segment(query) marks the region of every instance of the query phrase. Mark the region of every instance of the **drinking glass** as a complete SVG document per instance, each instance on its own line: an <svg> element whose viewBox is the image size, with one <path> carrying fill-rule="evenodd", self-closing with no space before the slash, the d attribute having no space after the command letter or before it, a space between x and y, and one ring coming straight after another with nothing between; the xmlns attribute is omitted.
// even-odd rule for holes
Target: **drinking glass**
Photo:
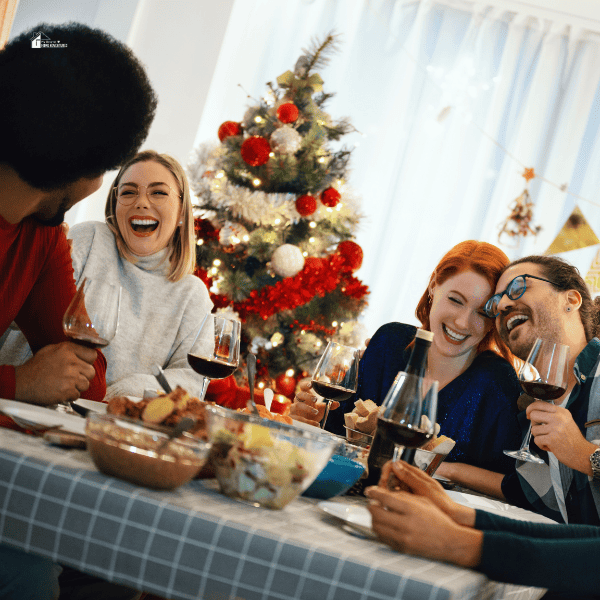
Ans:
<svg viewBox="0 0 600 600"><path fill-rule="evenodd" d="M199 399L203 401L210 379L225 379L236 370L239 364L239 357L241 330L241 323L236 319L220 315L208 314L204 318L187 357L190 365L193 370L204 377L202 388Z"/></svg>
<svg viewBox="0 0 600 600"><path fill-rule="evenodd" d="M63 329L65 334L72 341L90 348L101 348L107 346L114 337L118 328L121 293L121 287L102 280L84 278L63 317Z"/></svg>
<svg viewBox="0 0 600 600"><path fill-rule="evenodd" d="M358 368L360 357L360 352L357 348L346 346L330 341L324 353L320 358L312 377L312 389L326 400L326 409L320 427L324 428L327 420L331 400L342 402L349 399L356 392L358 383Z"/></svg>
<svg viewBox="0 0 600 600"><path fill-rule="evenodd" d="M383 438L393 442L396 446L394 452L394 460L401 459L412 464L416 450L427 443L434 436L437 415L438 393L438 381L428 378L423 379L420 393L406 394L406 388L400 379L417 376L399 373L382 406L382 413L378 419L377 432L381 434Z"/></svg>
<svg viewBox="0 0 600 600"><path fill-rule="evenodd" d="M520 384L525 393L537 400L543 400L551 403L562 396L566 391L568 384L569 346L541 338L537 338L524 365L521 369L519 375ZM527 433L519 450L513 451L504 450L505 454L518 460L540 464L544 464L543 460L530 452L529 447L532 426L530 422Z"/></svg>

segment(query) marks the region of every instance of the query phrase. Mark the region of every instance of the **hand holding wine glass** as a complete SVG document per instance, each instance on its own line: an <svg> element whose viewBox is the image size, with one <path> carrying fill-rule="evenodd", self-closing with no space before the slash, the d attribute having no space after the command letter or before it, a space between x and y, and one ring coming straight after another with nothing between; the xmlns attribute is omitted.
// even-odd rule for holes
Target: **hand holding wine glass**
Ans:
<svg viewBox="0 0 600 600"><path fill-rule="evenodd" d="M320 358L312 377L311 385L315 392L326 399L326 408L321 424L321 429L325 426L327 419L331 400L342 402L349 399L357 390L358 382L358 369L360 354L357 348L342 345L335 342L329 342L324 354Z"/></svg>
<svg viewBox="0 0 600 600"><path fill-rule="evenodd" d="M569 346L541 338L537 338L524 365L521 369L519 375L521 386L526 394L540 400L552 402L565 394L568 386L569 362ZM505 454L513 458L523 461L544 464L543 460L530 452L529 447L531 435L531 422L528 431L519 450L513 451L504 450Z"/></svg>
<svg viewBox="0 0 600 600"><path fill-rule="evenodd" d="M188 361L192 369L197 373L204 376L202 388L199 398L203 401L209 381L213 379L222 379L232 375L239 365L239 357L241 330L241 324L237 319L211 314L205 316L190 350L188 354Z"/></svg>

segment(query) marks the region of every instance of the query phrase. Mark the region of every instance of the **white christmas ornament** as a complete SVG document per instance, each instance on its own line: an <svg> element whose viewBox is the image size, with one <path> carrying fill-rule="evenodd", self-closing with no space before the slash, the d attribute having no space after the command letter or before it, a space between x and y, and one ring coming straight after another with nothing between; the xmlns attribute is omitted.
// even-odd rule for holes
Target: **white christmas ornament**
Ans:
<svg viewBox="0 0 600 600"><path fill-rule="evenodd" d="M291 125L284 125L276 130L271 136L270 139L272 147L281 154L293 154L299 150L302 142L302 137Z"/></svg>
<svg viewBox="0 0 600 600"><path fill-rule="evenodd" d="M282 277L292 277L302 270L304 263L304 258L300 249L296 246L289 244L284 244L275 250L271 258L271 268L276 274Z"/></svg>

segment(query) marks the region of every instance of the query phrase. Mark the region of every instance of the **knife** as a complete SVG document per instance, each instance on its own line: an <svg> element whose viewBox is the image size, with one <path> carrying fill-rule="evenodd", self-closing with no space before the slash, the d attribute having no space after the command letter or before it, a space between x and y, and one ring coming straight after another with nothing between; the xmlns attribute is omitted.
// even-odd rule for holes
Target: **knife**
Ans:
<svg viewBox="0 0 600 600"><path fill-rule="evenodd" d="M167 394L171 393L172 389L167 380L163 371L160 366L157 365L158 373L154 374L159 383Z"/></svg>

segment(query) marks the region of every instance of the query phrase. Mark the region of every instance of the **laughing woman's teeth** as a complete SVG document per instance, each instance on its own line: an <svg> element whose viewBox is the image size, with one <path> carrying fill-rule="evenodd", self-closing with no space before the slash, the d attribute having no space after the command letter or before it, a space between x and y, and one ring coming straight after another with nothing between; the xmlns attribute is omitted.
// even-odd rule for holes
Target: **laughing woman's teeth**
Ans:
<svg viewBox="0 0 600 600"><path fill-rule="evenodd" d="M158 225L158 221L154 219L131 219L130 223L132 227L135 231L153 231Z"/></svg>
<svg viewBox="0 0 600 600"><path fill-rule="evenodd" d="M453 340L458 342L462 341L468 337L468 335L466 334L462 335L450 329L447 326L443 325L442 326L445 334Z"/></svg>

